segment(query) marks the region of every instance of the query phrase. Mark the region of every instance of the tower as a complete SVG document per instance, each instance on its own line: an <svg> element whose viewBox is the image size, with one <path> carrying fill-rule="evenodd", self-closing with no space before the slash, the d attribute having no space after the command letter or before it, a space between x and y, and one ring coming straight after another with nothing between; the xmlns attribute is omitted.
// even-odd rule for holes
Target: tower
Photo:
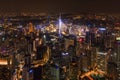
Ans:
<svg viewBox="0 0 120 80"><path fill-rule="evenodd" d="M107 55L106 57L107 53L101 52L97 52L97 68L105 72L107 72Z"/></svg>

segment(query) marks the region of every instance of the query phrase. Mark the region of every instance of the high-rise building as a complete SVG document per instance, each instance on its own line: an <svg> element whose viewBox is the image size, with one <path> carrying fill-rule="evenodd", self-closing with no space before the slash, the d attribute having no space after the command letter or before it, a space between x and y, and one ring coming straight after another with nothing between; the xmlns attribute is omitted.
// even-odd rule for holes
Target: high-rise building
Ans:
<svg viewBox="0 0 120 80"><path fill-rule="evenodd" d="M97 48L96 47L92 47L89 51L88 49L88 52L90 59L88 60L90 65L90 68L94 68L96 63L97 63Z"/></svg>
<svg viewBox="0 0 120 80"><path fill-rule="evenodd" d="M43 59L44 58L44 54L47 50L47 47L42 45L41 45L37 47L37 53L36 51L37 59L38 60Z"/></svg>
<svg viewBox="0 0 120 80"><path fill-rule="evenodd" d="M29 32L28 33L34 32L34 27L32 23L29 23L28 27L29 25Z"/></svg>
<svg viewBox="0 0 120 80"><path fill-rule="evenodd" d="M40 66L36 68L33 68L33 80L42 80L42 67Z"/></svg>
<svg viewBox="0 0 120 80"><path fill-rule="evenodd" d="M117 71L118 75L118 79L120 79L120 40L117 40L116 43L117 43L115 47L116 57L117 69L118 73Z"/></svg>
<svg viewBox="0 0 120 80"><path fill-rule="evenodd" d="M101 52L97 52L97 68L105 72L107 72L107 55L106 57L107 53Z"/></svg>
<svg viewBox="0 0 120 80"><path fill-rule="evenodd" d="M51 69L51 75L52 77L53 75L52 80L59 80L60 78L59 77L60 71L59 70L59 66L55 64L52 64Z"/></svg>

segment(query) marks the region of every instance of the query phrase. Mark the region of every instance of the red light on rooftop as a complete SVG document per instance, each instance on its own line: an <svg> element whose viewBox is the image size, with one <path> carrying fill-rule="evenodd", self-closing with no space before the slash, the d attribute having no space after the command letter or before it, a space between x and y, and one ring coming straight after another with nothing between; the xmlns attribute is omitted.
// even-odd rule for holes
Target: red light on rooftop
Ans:
<svg viewBox="0 0 120 80"><path fill-rule="evenodd" d="M85 39L81 38L78 40L80 43L84 42L84 40Z"/></svg>

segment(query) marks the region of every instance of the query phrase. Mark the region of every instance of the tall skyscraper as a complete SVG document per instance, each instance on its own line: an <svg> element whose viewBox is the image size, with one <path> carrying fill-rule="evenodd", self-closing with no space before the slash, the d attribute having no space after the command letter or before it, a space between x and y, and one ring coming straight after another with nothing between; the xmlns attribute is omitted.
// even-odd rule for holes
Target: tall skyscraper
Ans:
<svg viewBox="0 0 120 80"><path fill-rule="evenodd" d="M117 55L116 56L117 69L118 73L117 71L118 75L117 74L119 80L120 78L120 41L118 40L115 42L117 43L115 47L115 51Z"/></svg>
<svg viewBox="0 0 120 80"><path fill-rule="evenodd" d="M97 68L105 72L107 72L107 55L106 57L107 53L99 52L97 52Z"/></svg>

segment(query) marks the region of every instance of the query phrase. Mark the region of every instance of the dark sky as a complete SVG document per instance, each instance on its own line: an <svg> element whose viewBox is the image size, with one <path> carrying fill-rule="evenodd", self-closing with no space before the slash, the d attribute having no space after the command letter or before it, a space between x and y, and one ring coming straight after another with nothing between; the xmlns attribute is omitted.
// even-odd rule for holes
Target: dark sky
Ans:
<svg viewBox="0 0 120 80"><path fill-rule="evenodd" d="M101 12L120 13L120 0L0 0L0 10L9 11L33 11L46 12L50 13L48 12L56 12L54 13L59 12Z"/></svg>

